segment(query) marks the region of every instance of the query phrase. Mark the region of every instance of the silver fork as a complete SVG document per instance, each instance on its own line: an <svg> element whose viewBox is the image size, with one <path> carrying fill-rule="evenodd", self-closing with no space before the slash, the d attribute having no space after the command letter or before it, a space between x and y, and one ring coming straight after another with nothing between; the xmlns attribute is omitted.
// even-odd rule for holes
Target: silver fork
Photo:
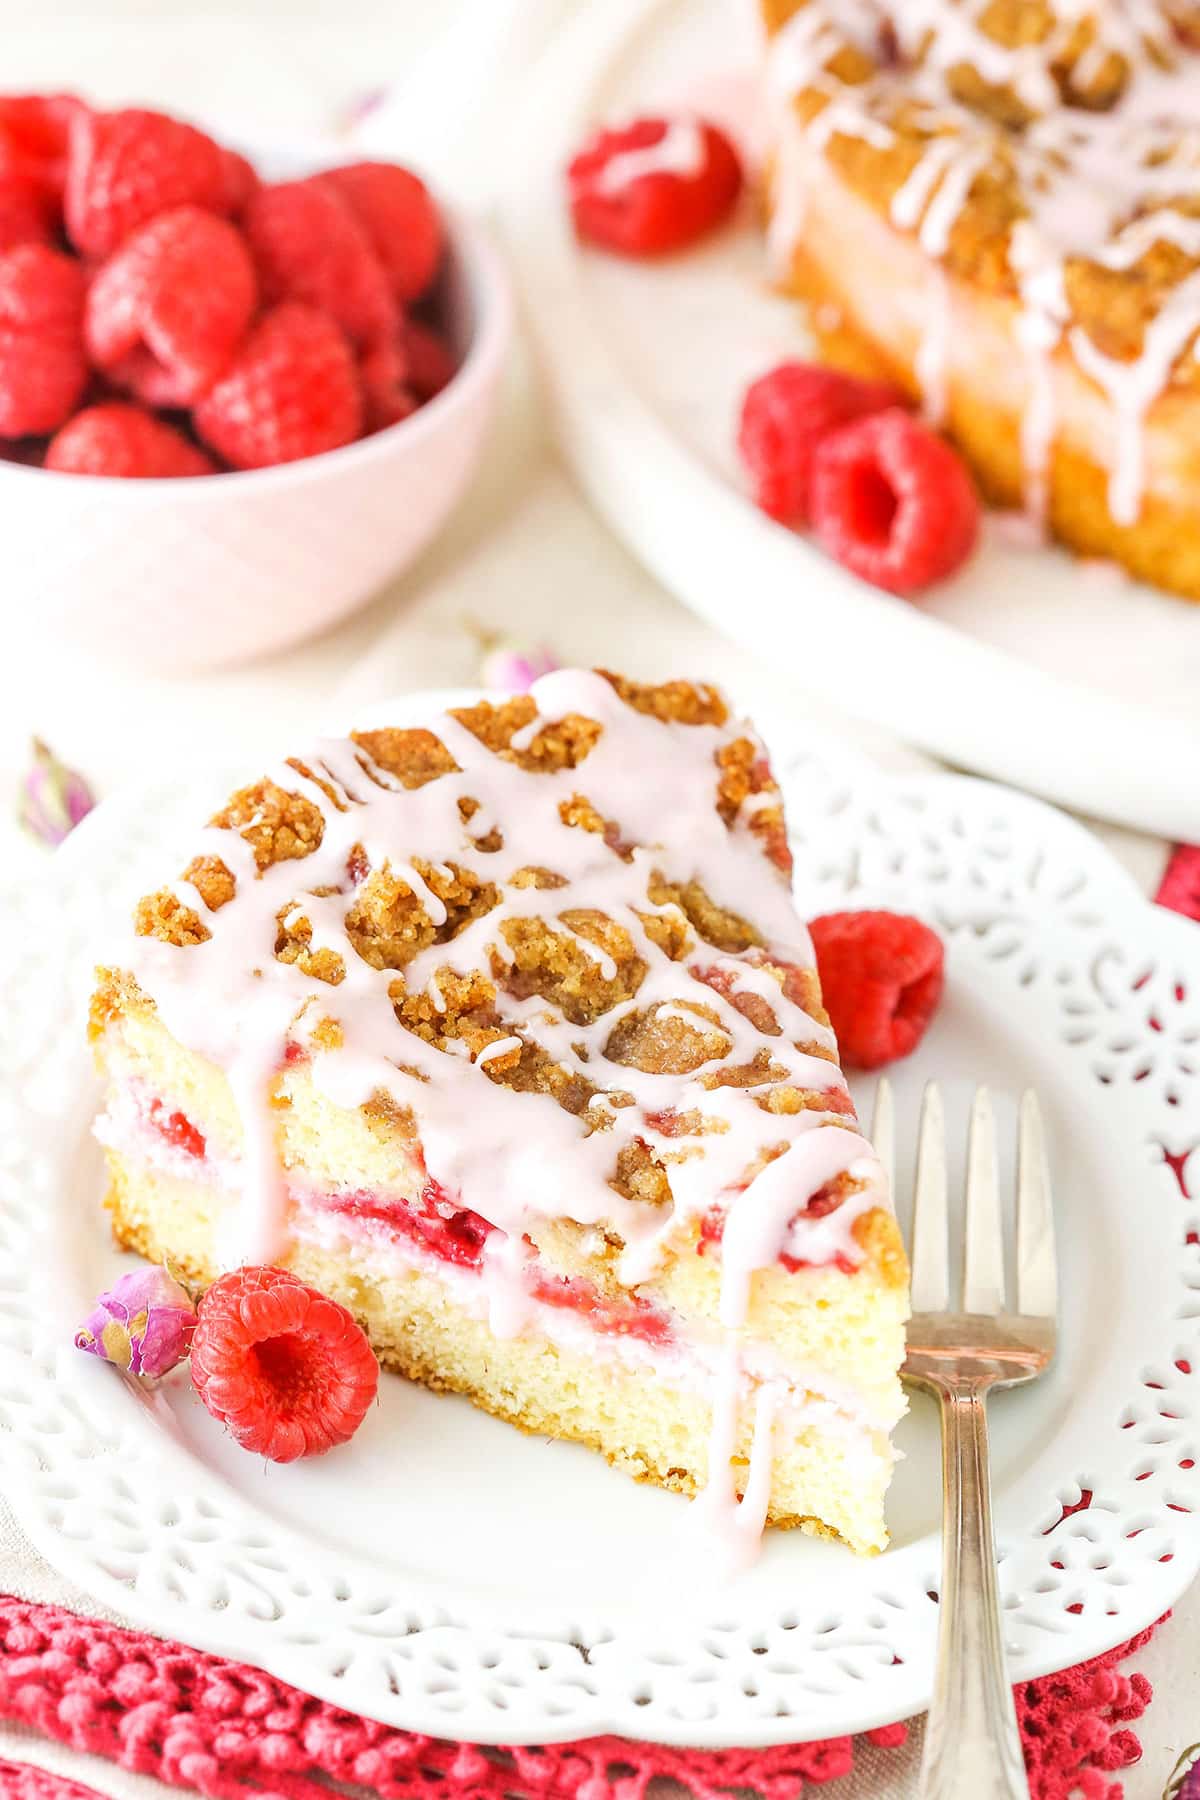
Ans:
<svg viewBox="0 0 1200 1800"><path fill-rule="evenodd" d="M1040 1377L1053 1358L1056 1340L1057 1279L1052 1199L1040 1111L1034 1092L1026 1091L1020 1106L1017 1173L1016 1312L1006 1310L1005 1253L993 1109L986 1088L974 1094L968 1143L961 1311L951 1311L944 1111L939 1088L932 1082L925 1091L919 1130L911 1251L913 1316L909 1324L904 1379L938 1398L942 1431L943 1549L937 1664L921 1768L918 1800L1028 1800L1029 1793L1004 1649L991 1512L986 1396L992 1387L1017 1385ZM894 1102L886 1080L878 1090L873 1127L874 1146L890 1177L894 1166Z"/></svg>

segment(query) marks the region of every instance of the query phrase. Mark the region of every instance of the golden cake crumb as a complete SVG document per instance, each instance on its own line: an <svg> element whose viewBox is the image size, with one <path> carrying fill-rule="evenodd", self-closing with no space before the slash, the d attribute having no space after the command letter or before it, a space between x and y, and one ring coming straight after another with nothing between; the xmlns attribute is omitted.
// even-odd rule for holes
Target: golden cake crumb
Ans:
<svg viewBox="0 0 1200 1800"><path fill-rule="evenodd" d="M351 733L352 740L381 768L397 778L406 789L415 790L445 774L457 772L457 764L435 734L425 728L385 728Z"/></svg>

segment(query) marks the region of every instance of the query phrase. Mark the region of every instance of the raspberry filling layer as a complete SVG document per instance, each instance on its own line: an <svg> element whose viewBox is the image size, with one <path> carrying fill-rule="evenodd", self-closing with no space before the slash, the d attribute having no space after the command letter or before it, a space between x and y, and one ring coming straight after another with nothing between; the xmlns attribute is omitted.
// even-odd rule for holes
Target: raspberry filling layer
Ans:
<svg viewBox="0 0 1200 1800"><path fill-rule="evenodd" d="M472 1210L457 1207L439 1183L428 1177L418 1202L391 1200L366 1190L320 1197L320 1210L385 1226L391 1234L405 1237L436 1256L459 1267L478 1268L482 1263L485 1245L496 1228ZM524 1282L531 1298L544 1304L580 1313L596 1331L609 1335L634 1336L652 1343L666 1342L672 1333L670 1316L639 1296L614 1301L585 1279L558 1275L535 1266L528 1270Z"/></svg>
<svg viewBox="0 0 1200 1800"><path fill-rule="evenodd" d="M460 1268L479 1269L486 1243L496 1228L477 1213L456 1205L444 1188L432 1177L427 1177L417 1201L391 1199L366 1189L319 1196L320 1211L383 1226L391 1235L404 1238L441 1260ZM605 1295L584 1278L561 1276L534 1266L527 1274L529 1296L540 1303L579 1313L593 1329L606 1335L636 1337L650 1343L666 1343L673 1333L670 1315L635 1294L619 1301ZM146 1106L145 1119L162 1140L200 1161L206 1154L205 1136L180 1110L169 1110L157 1096Z"/></svg>
<svg viewBox="0 0 1200 1800"><path fill-rule="evenodd" d="M477 1268L481 1263L485 1244L495 1228L472 1210L456 1207L441 1185L428 1176L417 1201L390 1199L366 1189L321 1196L320 1209L382 1225L395 1235L407 1238L433 1254L459 1267Z"/></svg>
<svg viewBox="0 0 1200 1800"><path fill-rule="evenodd" d="M591 1283L582 1278L559 1276L538 1269L531 1273L528 1284L531 1296L542 1303L579 1312L594 1329L604 1334L638 1338L652 1344L664 1344L673 1337L672 1321L668 1314L643 1297L634 1294L623 1300L615 1300L603 1294Z"/></svg>
<svg viewBox="0 0 1200 1800"><path fill-rule="evenodd" d="M496 1229L474 1210L460 1207L435 1179L427 1175L418 1200L391 1198L368 1189L322 1194L316 1202L321 1211L383 1227L387 1232L456 1267L474 1270L481 1268L486 1243ZM540 1303L580 1313L595 1330L606 1335L635 1337L650 1343L666 1343L672 1336L671 1316L637 1294L615 1301L582 1277L564 1277L534 1266L527 1274L529 1296ZM145 1106L144 1119L167 1144L200 1161L207 1153L206 1136L181 1112L154 1096ZM721 1242L725 1223L724 1209L715 1206L701 1220L697 1249L698 1255ZM834 1267L847 1274L855 1272L856 1264L840 1253L831 1263L816 1264L783 1251L779 1263L791 1274L804 1267ZM802 1215L814 1219L837 1209L843 1197L827 1187L811 1197ZM672 1136L673 1117L668 1110L653 1122L663 1135ZM833 1103L839 1098L836 1091L827 1096Z"/></svg>
<svg viewBox="0 0 1200 1800"><path fill-rule="evenodd" d="M153 1130L171 1146L198 1160L204 1159L207 1152L206 1136L180 1111L168 1109L159 1097L155 1097L150 1100L146 1110L146 1120Z"/></svg>

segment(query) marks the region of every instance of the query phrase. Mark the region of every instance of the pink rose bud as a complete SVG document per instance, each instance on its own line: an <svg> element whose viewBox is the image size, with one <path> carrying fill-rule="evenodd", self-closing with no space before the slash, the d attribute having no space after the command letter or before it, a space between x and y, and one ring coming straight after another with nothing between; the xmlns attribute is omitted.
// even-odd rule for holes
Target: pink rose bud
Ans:
<svg viewBox="0 0 1200 1800"><path fill-rule="evenodd" d="M544 646L526 651L501 643L489 649L483 658L480 667L480 679L487 688L522 693L527 692L537 679L559 668L558 663Z"/></svg>
<svg viewBox="0 0 1200 1800"><path fill-rule="evenodd" d="M1164 1791L1164 1800L1200 1800L1200 1745L1193 1744L1182 1752Z"/></svg>
<svg viewBox="0 0 1200 1800"><path fill-rule="evenodd" d="M74 1339L76 1347L141 1377L156 1378L166 1374L188 1355L196 1323L196 1310L188 1293L163 1267L145 1267L128 1272L120 1278L112 1289L102 1294Z"/></svg>
<svg viewBox="0 0 1200 1800"><path fill-rule="evenodd" d="M32 835L50 846L60 844L95 805L95 798L84 778L77 772L60 763L42 739L34 738L33 743L33 760L23 782L18 815L20 824Z"/></svg>

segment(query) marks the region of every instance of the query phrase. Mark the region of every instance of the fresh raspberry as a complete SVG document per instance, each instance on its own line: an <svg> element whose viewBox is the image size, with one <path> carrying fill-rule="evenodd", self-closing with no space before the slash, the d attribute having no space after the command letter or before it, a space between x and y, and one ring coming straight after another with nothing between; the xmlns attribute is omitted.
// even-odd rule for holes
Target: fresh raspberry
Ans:
<svg viewBox="0 0 1200 1800"><path fill-rule="evenodd" d="M819 445L814 462L811 493L812 521L828 551L857 575L895 593L908 596L953 573L966 559L978 538L980 503L964 462L952 447L903 410L891 409L842 427Z"/></svg>
<svg viewBox="0 0 1200 1800"><path fill-rule="evenodd" d="M265 301L300 301L320 309L341 325L355 345L370 346L394 334L398 315L382 266L362 225L332 191L313 180L265 186L255 192L244 211L244 229L259 272Z"/></svg>
<svg viewBox="0 0 1200 1800"><path fill-rule="evenodd" d="M579 236L606 249L634 257L659 255L689 246L720 224L734 208L743 183L739 157L730 139L714 125L700 119L672 119L644 117L621 129L601 129L569 164L567 182L574 223Z"/></svg>
<svg viewBox="0 0 1200 1800"><path fill-rule="evenodd" d="M6 96L0 97L0 173L17 176L31 182L56 200L61 199L66 177L71 133L76 120L89 110L76 96L65 94Z"/></svg>
<svg viewBox="0 0 1200 1800"><path fill-rule="evenodd" d="M419 299L432 284L444 254L445 236L441 215L425 184L408 170L392 163L362 162L324 172L317 181L332 190L363 226L384 269L395 299L405 306Z"/></svg>
<svg viewBox="0 0 1200 1800"><path fill-rule="evenodd" d="M42 244L23 244L0 256L0 436L15 437L53 432L74 411L89 377L82 332L86 279L78 262Z"/></svg>
<svg viewBox="0 0 1200 1800"><path fill-rule="evenodd" d="M112 402L85 408L68 421L50 441L43 466L58 472L114 477L139 478L184 477L216 473L216 466L207 455L171 426L135 405Z"/></svg>
<svg viewBox="0 0 1200 1800"><path fill-rule="evenodd" d="M416 411L421 402L409 384L409 365L399 339L394 339L376 346L360 360L359 369L363 393L366 432L374 432L401 421Z"/></svg>
<svg viewBox="0 0 1200 1800"><path fill-rule="evenodd" d="M193 423L200 437L236 468L247 469L297 460L345 445L360 436L363 422L362 396L353 355L344 334L323 312L299 303L286 303L271 310L257 325L232 365L194 410Z"/></svg>
<svg viewBox="0 0 1200 1800"><path fill-rule="evenodd" d="M224 177L224 203L221 210L234 217L239 216L261 184L258 174L246 157L222 146Z"/></svg>
<svg viewBox="0 0 1200 1800"><path fill-rule="evenodd" d="M90 286L85 315L85 337L92 361L116 383L155 407L187 407L200 398L227 367L246 337L258 297L254 265L240 234L229 222L190 205L165 212L135 231L102 267Z"/></svg>
<svg viewBox="0 0 1200 1800"><path fill-rule="evenodd" d="M910 1053L917 1046L940 1001L943 985L944 947L935 932L915 918L882 910L826 914L809 923L824 1002L836 1034L843 1064L870 1070Z"/></svg>
<svg viewBox="0 0 1200 1800"><path fill-rule="evenodd" d="M345 1308L279 1267L246 1267L217 1279L200 1302L191 1352L191 1373L200 1400L244 1448L282 1463L321 1453L349 1440L362 1422L378 1389L378 1366L365 1333Z"/></svg>
<svg viewBox="0 0 1200 1800"><path fill-rule="evenodd" d="M1200 847L1188 844L1177 844L1173 850L1154 897L1156 903L1200 922Z"/></svg>
<svg viewBox="0 0 1200 1800"><path fill-rule="evenodd" d="M209 135L164 114L139 108L107 113L84 113L76 121L71 134L64 203L67 232L76 249L90 257L106 257L140 225L161 212L186 204L221 213L228 209L229 197L225 153Z"/></svg>
<svg viewBox="0 0 1200 1800"><path fill-rule="evenodd" d="M27 242L53 243L55 231L54 204L44 190L21 176L0 173L0 253Z"/></svg>
<svg viewBox="0 0 1200 1800"><path fill-rule="evenodd" d="M432 399L448 385L457 371L457 360L443 338L431 328L408 318L401 325L399 337L407 368L407 381L420 401Z"/></svg>
<svg viewBox="0 0 1200 1800"><path fill-rule="evenodd" d="M30 467L43 467L45 446L42 442L29 438L10 442L0 440L0 461Z"/></svg>
<svg viewBox="0 0 1200 1800"><path fill-rule="evenodd" d="M816 364L784 362L753 382L744 394L737 446L752 480L755 503L770 516L790 525L809 522L812 469L816 447L831 431L855 419L904 403L900 391L887 383L864 381Z"/></svg>

